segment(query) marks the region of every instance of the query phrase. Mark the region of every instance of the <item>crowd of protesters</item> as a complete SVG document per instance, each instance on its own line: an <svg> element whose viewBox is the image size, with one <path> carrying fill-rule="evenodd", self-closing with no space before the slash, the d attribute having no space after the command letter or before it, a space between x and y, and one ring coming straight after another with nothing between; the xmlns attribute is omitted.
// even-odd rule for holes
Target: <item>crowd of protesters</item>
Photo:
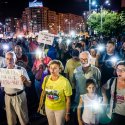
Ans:
<svg viewBox="0 0 125 125"><path fill-rule="evenodd" d="M55 38L52 45L46 45L37 42L37 38L23 38L9 39L0 39L0 68L15 69L20 69L23 73L21 79L23 83L23 89L14 89L7 87L0 87L0 118L2 118L3 113L6 109L6 116L8 125L17 125L17 117L21 125L29 125L30 123L29 117L32 111L36 113L39 103L40 97L42 90L45 85L46 95L45 106L48 123L50 125L63 125L69 121L73 118L74 122L68 124L75 125L100 125L104 124L109 125L125 125L125 39L119 40L110 38L105 40L101 40L97 38L93 37L89 39L85 39L84 37L70 38L71 43L67 43L68 38L62 37L61 42L58 37ZM109 123L102 122L105 118L104 113L110 118ZM44 82L48 75L47 83ZM74 113L77 117L72 116L74 111ZM97 102L97 104L93 103Z"/></svg>

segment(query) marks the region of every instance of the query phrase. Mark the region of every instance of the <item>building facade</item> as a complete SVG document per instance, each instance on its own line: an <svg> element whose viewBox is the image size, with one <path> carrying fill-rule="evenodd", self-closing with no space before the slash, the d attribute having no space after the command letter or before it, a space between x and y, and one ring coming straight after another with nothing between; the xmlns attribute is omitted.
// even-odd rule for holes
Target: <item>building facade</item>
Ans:
<svg viewBox="0 0 125 125"><path fill-rule="evenodd" d="M84 23L82 16L80 16L73 14L67 13L67 14L62 13L58 13L54 11L50 10L48 9L50 8L42 7L31 7L29 8L25 8L24 12L23 10L22 19L22 24L23 28L25 28L28 32L32 32L35 33L43 30L47 30L51 33L56 34L60 32L69 33L71 29L72 30L76 30L79 31L83 29Z"/></svg>

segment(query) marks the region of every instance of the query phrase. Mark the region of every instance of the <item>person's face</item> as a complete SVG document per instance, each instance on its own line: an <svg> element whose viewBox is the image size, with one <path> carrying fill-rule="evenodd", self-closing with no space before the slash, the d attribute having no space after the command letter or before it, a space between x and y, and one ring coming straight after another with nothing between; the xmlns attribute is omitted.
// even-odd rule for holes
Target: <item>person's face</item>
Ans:
<svg viewBox="0 0 125 125"><path fill-rule="evenodd" d="M90 94L95 93L96 88L94 84L90 84L87 88L88 93L92 93Z"/></svg>
<svg viewBox="0 0 125 125"><path fill-rule="evenodd" d="M75 49L75 43L73 43L72 46L73 49Z"/></svg>
<svg viewBox="0 0 125 125"><path fill-rule="evenodd" d="M60 69L59 65L55 64L51 64L49 68L50 74L55 76L59 75L60 71Z"/></svg>
<svg viewBox="0 0 125 125"><path fill-rule="evenodd" d="M6 57L6 63L7 67L12 67L15 63L13 57L13 55L9 54L7 54Z"/></svg>
<svg viewBox="0 0 125 125"><path fill-rule="evenodd" d="M124 49L125 47L125 41L122 46Z"/></svg>
<svg viewBox="0 0 125 125"><path fill-rule="evenodd" d="M15 50L14 51L16 55L21 55L22 54L22 50L21 47L15 47Z"/></svg>
<svg viewBox="0 0 125 125"><path fill-rule="evenodd" d="M93 40L92 45L97 45L97 43L98 42L94 41Z"/></svg>
<svg viewBox="0 0 125 125"><path fill-rule="evenodd" d="M90 55L92 56L96 56L96 50L92 49L90 49Z"/></svg>
<svg viewBox="0 0 125 125"><path fill-rule="evenodd" d="M83 52L80 56L80 61L83 67L88 67L90 64L90 60L88 56L88 54L84 53Z"/></svg>
<svg viewBox="0 0 125 125"><path fill-rule="evenodd" d="M115 46L114 45L109 43L109 44L106 45L106 49L107 53L113 53L114 52Z"/></svg>
<svg viewBox="0 0 125 125"><path fill-rule="evenodd" d="M85 44L85 41L81 41L81 44L84 48Z"/></svg>
<svg viewBox="0 0 125 125"><path fill-rule="evenodd" d="M123 65L118 65L116 69L117 76L120 78L124 78L125 80L125 66Z"/></svg>

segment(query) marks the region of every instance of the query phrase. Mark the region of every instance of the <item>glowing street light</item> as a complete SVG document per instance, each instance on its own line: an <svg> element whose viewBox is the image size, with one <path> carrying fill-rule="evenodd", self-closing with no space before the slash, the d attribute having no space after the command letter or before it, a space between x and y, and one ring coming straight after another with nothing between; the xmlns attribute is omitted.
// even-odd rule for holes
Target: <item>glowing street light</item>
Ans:
<svg viewBox="0 0 125 125"><path fill-rule="evenodd" d="M102 23L103 13L102 15L103 6L101 4L100 8L100 12L101 16L100 14L101 18L101 33L102 31L102 27L103 21ZM106 0L104 4L109 6L110 5L110 1L108 0Z"/></svg>
<svg viewBox="0 0 125 125"><path fill-rule="evenodd" d="M97 4L96 1L92 1L91 5L94 6L98 5Z"/></svg>

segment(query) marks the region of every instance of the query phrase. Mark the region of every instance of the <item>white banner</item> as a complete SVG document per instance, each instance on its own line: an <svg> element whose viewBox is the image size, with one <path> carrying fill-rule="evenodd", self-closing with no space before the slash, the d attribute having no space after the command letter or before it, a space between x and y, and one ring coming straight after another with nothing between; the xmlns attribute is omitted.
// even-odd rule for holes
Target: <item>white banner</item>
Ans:
<svg viewBox="0 0 125 125"><path fill-rule="evenodd" d="M0 68L0 82L2 87L15 88L19 89L23 89L23 83L20 76L22 75L22 71L18 69L12 69Z"/></svg>
<svg viewBox="0 0 125 125"><path fill-rule="evenodd" d="M39 33L37 42L42 43L49 45L52 45L53 44L54 36L53 34L40 32Z"/></svg>

